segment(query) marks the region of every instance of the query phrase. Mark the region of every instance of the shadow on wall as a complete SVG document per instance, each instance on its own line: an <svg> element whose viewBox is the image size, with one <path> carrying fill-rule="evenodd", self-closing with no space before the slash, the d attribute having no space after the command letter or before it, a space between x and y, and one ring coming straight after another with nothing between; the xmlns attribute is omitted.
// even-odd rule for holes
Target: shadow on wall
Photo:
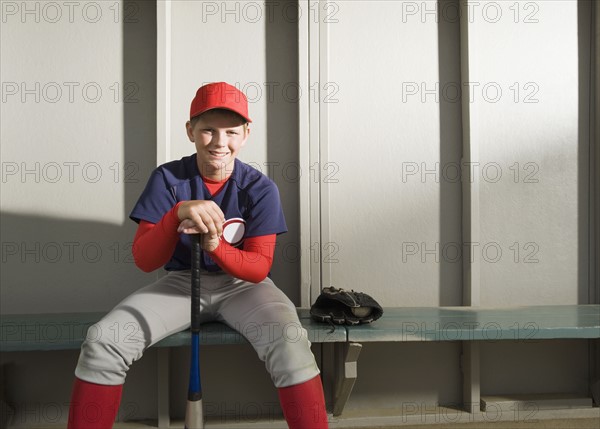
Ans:
<svg viewBox="0 0 600 429"><path fill-rule="evenodd" d="M267 102L267 162L271 163L274 171L281 172L284 166L299 166L299 146L298 97L293 90L299 81L298 68L298 24L291 14L287 20L280 14L274 14L273 19L265 19L266 75L265 81L277 88L274 92L274 97ZM278 186L289 232L278 237L276 254L271 277L296 305L300 305L300 224L299 215L300 207L299 180L285 180L284 174L276 174L273 179ZM281 6L277 0L265 0L265 10L280 10ZM283 92L282 88L292 88ZM292 168L290 174L297 172Z"/></svg>
<svg viewBox="0 0 600 429"><path fill-rule="evenodd" d="M462 112L461 103L453 102L440 92L449 84L461 81L460 36L460 26L458 21L453 22L438 16L438 67L440 95L439 93L440 141L439 151L440 157L440 166L453 165L460 165L462 154ZM440 243L462 243L462 191L460 182L453 183L447 180L440 180L439 220ZM462 266L441 256L439 268L439 306L459 306L463 304L462 289ZM436 9L439 16L449 4L443 6L439 0ZM455 4L453 10L459 10L458 0L449 0Z"/></svg>
<svg viewBox="0 0 600 429"><path fill-rule="evenodd" d="M591 33L593 16L591 1L578 1L578 57L579 61L578 68L579 95L578 134L578 215L578 290L578 304L588 304L600 302L600 296L596 296L596 291L591 280L594 276L595 264L590 258L591 223L595 219L589 215L593 213L590 208L590 198L593 187L593 178L590 173L594 169L590 168L594 160L591 155L591 128L594 124L590 116L591 100L591 59L593 55L591 39L595 36Z"/></svg>
<svg viewBox="0 0 600 429"><path fill-rule="evenodd" d="M0 279L2 286L2 313L52 313L108 310L126 295L155 278L156 274L142 274L131 261L129 244L132 240L135 229L133 222L120 226L97 222L71 221L41 217L2 213L1 218L2 250L2 271Z"/></svg>

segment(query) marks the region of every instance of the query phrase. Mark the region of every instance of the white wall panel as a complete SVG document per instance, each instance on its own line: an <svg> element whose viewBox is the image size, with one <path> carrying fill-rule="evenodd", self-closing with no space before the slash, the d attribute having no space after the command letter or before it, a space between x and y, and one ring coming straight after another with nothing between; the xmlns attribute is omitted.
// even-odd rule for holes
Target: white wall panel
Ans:
<svg viewBox="0 0 600 429"><path fill-rule="evenodd" d="M587 276L580 252L587 247L587 238L582 238L581 229L587 230L587 209L582 210L587 190L586 165L579 165L580 152L589 147L587 131L580 130L580 118L587 122L589 95L584 89L587 82L579 82L579 67L589 74L589 59L579 58L577 2L563 1L505 3L482 2L469 25L469 78L475 88L470 96L471 144L479 147L480 164L473 167L480 180L481 237L474 254L481 266L481 304L494 306L581 303L587 300ZM589 33L589 24L579 29L582 39Z"/></svg>
<svg viewBox="0 0 600 429"><path fill-rule="evenodd" d="M172 149L170 159L178 159L195 151L193 144L189 142L185 130L185 123L189 118L189 108L196 91L202 84L217 81L225 81L239 88L247 94L250 104L250 115L253 121L250 140L243 150L241 159L252 160L262 165L266 160L266 83L265 20L254 22L248 20L250 10L243 8L243 2L232 2L172 1L171 9L173 26L171 36L171 65L172 81L170 86L172 111L170 112ZM259 10L266 11L263 3Z"/></svg>
<svg viewBox="0 0 600 429"><path fill-rule="evenodd" d="M329 61L328 80L339 90L333 96L336 102L325 103L329 113L327 149L330 176L328 210L323 214L330 222L329 240L338 250L330 264L332 281L335 286L369 291L387 305L460 305L461 258L440 258L441 250L445 244L460 250L460 182L450 183L440 177L446 162L458 163L460 158L460 103L449 104L438 95L446 76L452 76L455 85L458 80L458 26L442 22L444 65L439 64L440 45L435 13L422 20L421 15L407 16L405 2L378 1L338 2L337 22L329 24ZM435 10L435 2L425 2L429 10ZM448 124L448 114L455 119Z"/></svg>
<svg viewBox="0 0 600 429"><path fill-rule="evenodd" d="M130 248L136 225L127 217L144 185L155 158L155 73L153 65L155 54L155 3L114 2L2 2L0 77L2 81L1 128L2 188L0 193L2 252L0 310L7 313L66 312L110 309L125 296L157 276L142 274L132 263Z"/></svg>
<svg viewBox="0 0 600 429"><path fill-rule="evenodd" d="M67 6L55 8L63 15L57 23L55 9L43 7L43 2L14 3L16 13L3 15L2 36L2 153L4 178L1 198L3 211L17 213L41 212L46 216L74 219L87 219L120 224L125 220L123 202L124 188L121 183L113 181L111 166L123 164L123 103L114 99L118 86L123 90L122 25L115 23L112 9L107 7L77 8L70 23ZM81 204L81 199L70 197L78 194L88 196L86 204ZM95 23L97 13L102 17ZM13 174L13 167L19 169Z"/></svg>
<svg viewBox="0 0 600 429"><path fill-rule="evenodd" d="M471 226L480 235L474 245L474 264L479 268L480 278L473 281L481 300L474 305L500 307L522 305L567 304L587 304L589 289L588 277L589 125L590 27L588 2L543 1L539 2L482 2L470 11L467 46L470 91L462 95L468 99L469 148L478 153L477 164L468 166L479 185L474 211L479 210L479 215ZM524 344L481 344L481 394L549 393L553 392L580 393L588 390L588 349L585 343L574 342L567 347L558 343L533 342ZM546 360L540 365L542 354Z"/></svg>

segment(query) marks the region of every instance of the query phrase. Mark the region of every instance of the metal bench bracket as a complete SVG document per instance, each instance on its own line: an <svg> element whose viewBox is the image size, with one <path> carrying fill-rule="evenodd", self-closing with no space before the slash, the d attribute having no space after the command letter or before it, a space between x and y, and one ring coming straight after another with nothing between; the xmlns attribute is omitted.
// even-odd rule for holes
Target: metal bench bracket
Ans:
<svg viewBox="0 0 600 429"><path fill-rule="evenodd" d="M350 395L357 377L357 362L363 344L350 342L348 343L335 343L334 348L335 372L335 382L333 404L333 415L338 417L342 413L346 403Z"/></svg>

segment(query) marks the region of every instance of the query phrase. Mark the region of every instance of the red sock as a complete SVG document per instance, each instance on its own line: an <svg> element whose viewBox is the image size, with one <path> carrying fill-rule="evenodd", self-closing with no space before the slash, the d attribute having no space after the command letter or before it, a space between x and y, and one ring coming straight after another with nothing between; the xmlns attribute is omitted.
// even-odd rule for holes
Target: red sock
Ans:
<svg viewBox="0 0 600 429"><path fill-rule="evenodd" d="M278 389L280 402L287 422L290 429L327 429L328 425L322 384L320 374L312 379L300 384Z"/></svg>
<svg viewBox="0 0 600 429"><path fill-rule="evenodd" d="M117 385L113 386L90 383L76 378L73 389L68 421L67 429L111 429L118 411L122 392L122 385Z"/></svg>

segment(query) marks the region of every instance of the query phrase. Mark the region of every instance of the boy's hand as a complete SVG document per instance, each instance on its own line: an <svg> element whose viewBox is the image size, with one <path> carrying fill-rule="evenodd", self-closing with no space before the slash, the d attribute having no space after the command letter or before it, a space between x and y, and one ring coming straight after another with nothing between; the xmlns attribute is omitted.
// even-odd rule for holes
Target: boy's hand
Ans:
<svg viewBox="0 0 600 429"><path fill-rule="evenodd" d="M202 249L206 251L211 252L215 250L219 244L220 238L218 235L211 235L207 233L201 235L201 245ZM188 234L193 234L197 233L195 225L191 220L185 218L180 224L178 228L178 232L182 232ZM193 232L186 232L191 231Z"/></svg>
<svg viewBox="0 0 600 429"><path fill-rule="evenodd" d="M192 200L181 203L177 211L178 218L182 221L178 228L178 232L188 234L194 234L198 233L203 234L202 245L203 250L208 251L213 251L217 247L223 231L224 215L218 205L212 201L204 200Z"/></svg>

